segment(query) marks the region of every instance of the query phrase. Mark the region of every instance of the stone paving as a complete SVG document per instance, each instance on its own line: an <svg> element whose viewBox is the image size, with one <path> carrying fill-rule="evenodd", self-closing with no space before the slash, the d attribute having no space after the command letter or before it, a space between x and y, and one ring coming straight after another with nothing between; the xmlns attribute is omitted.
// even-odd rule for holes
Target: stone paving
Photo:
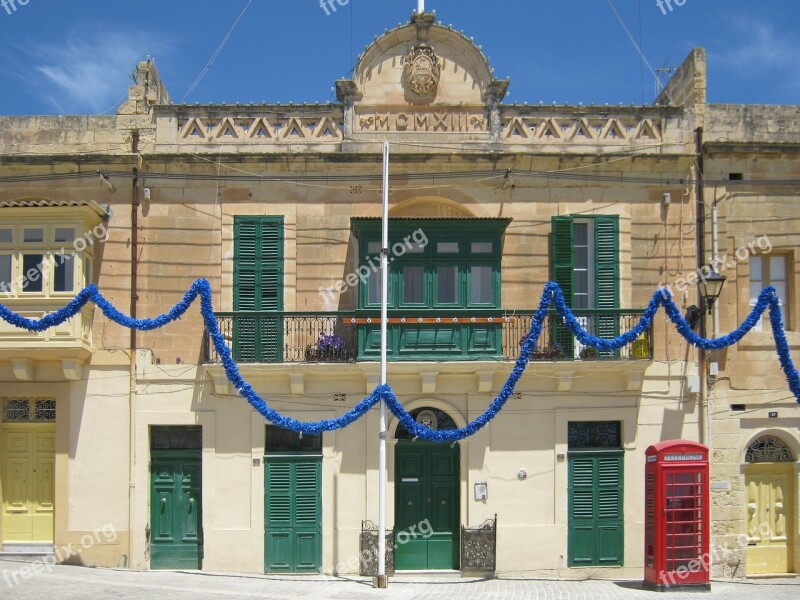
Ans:
<svg viewBox="0 0 800 600"><path fill-rule="evenodd" d="M571 600L619 599L628 600L669 598L669 600L699 599L752 600L797 600L800 596L800 579L748 580L741 582L713 581L711 593L674 592L664 595L642 589L640 582L588 581L574 581L510 578L483 579L433 576L417 577L403 576L392 579L388 590L375 590L369 580L361 578L340 578L320 576L281 576L241 575L183 572L147 572L62 566L47 567L41 563L36 570L30 563L1 560L0 565L0 597L4 600L36 600L40 599L77 600L99 599L174 600L197 600L223 598L278 600L293 598L321 600L359 600L378 599L395 600L440 599L512 600L516 599Z"/></svg>

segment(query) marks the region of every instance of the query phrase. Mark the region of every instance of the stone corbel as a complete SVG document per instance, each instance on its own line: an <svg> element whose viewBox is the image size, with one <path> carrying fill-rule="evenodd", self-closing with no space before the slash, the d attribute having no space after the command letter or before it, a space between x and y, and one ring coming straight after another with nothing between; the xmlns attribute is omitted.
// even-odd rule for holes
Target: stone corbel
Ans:
<svg viewBox="0 0 800 600"><path fill-rule="evenodd" d="M371 394L380 383L380 373L366 373L366 393Z"/></svg>
<svg viewBox="0 0 800 600"><path fill-rule="evenodd" d="M16 379L22 381L33 381L35 374L35 363L30 359L12 359L12 369Z"/></svg>
<svg viewBox="0 0 800 600"><path fill-rule="evenodd" d="M435 393L436 389L436 385L438 374L438 372L420 372L421 384L421 392L424 394L431 394Z"/></svg>
<svg viewBox="0 0 800 600"><path fill-rule="evenodd" d="M556 390L559 392L569 392L572 387L574 376L574 371L569 371L565 372L561 372L556 374L557 380Z"/></svg>
<svg viewBox="0 0 800 600"><path fill-rule="evenodd" d="M304 395L304 374L300 373L290 373L290 381L291 393L294 395Z"/></svg>
<svg viewBox="0 0 800 600"><path fill-rule="evenodd" d="M70 381L80 381L83 377L83 364L76 360L72 359L62 359L62 368L66 379Z"/></svg>
<svg viewBox="0 0 800 600"><path fill-rule="evenodd" d="M492 391L493 385L494 371L477 371L478 381L478 393L487 393Z"/></svg>
<svg viewBox="0 0 800 600"><path fill-rule="evenodd" d="M643 384L644 376L644 372L629 372L627 375L627 391L637 391L641 389Z"/></svg>

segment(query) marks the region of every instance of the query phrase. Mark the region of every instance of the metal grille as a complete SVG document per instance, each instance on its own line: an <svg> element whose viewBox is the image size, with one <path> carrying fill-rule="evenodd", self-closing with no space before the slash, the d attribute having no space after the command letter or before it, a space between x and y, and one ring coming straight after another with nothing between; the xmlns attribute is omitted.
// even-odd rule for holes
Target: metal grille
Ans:
<svg viewBox="0 0 800 600"><path fill-rule="evenodd" d="M6 422L14 422L19 423L34 422L43 423L56 421L56 401L52 399L18 399L6 399L3 408L3 420Z"/></svg>
<svg viewBox="0 0 800 600"><path fill-rule="evenodd" d="M377 576L379 558L378 545L378 529L377 525L370 521L366 520L362 522L362 530L360 536L359 573L362 576ZM385 531L386 543L386 575L393 574L395 570L394 534L392 530Z"/></svg>
<svg viewBox="0 0 800 600"><path fill-rule="evenodd" d="M26 400L7 400L5 404L4 419L7 422L26 422L30 420L30 403Z"/></svg>
<svg viewBox="0 0 800 600"><path fill-rule="evenodd" d="M152 426L150 434L151 440L151 449L192 450L198 450L202 449L202 426Z"/></svg>
<svg viewBox="0 0 800 600"><path fill-rule="evenodd" d="M494 572L496 568L497 534L497 515L486 521L479 527L470 529L462 526L461 531L461 572Z"/></svg>
<svg viewBox="0 0 800 600"><path fill-rule="evenodd" d="M35 403L35 410L34 421L55 421L56 417L56 404L55 400L37 400Z"/></svg>
<svg viewBox="0 0 800 600"><path fill-rule="evenodd" d="M769 435L765 435L755 440L748 448L745 459L746 463L771 463L794 462L791 450L788 447L781 439Z"/></svg>
<svg viewBox="0 0 800 600"><path fill-rule="evenodd" d="M592 449L621 448L621 423L617 421L609 422L597 421L599 422L570 422L568 425L568 447L571 450L582 449Z"/></svg>

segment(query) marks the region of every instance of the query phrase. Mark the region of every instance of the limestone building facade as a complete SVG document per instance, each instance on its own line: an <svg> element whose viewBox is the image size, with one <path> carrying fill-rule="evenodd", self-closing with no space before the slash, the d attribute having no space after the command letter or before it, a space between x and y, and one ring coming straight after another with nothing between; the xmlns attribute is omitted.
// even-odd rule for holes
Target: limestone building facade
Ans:
<svg viewBox="0 0 800 600"><path fill-rule="evenodd" d="M219 326L246 380L279 412L306 421L340 416L373 390L379 382L377 262L383 142L390 142L390 221L392 256L389 325L389 382L414 418L442 429L463 426L487 409L513 367L546 281L558 281L584 327L607 338L632 329L658 286L670 285L683 311L698 302L695 288L680 285L718 242L720 254L751 248L731 269L711 327L727 333L743 320L757 284L783 284L790 342L796 355L798 151L800 107L716 106L706 103L705 55L696 49L652 106L529 106L504 102L509 80L497 79L476 43L427 14L413 15L409 23L388 31L364 49L352 79L336 81L337 103L321 105L185 105L173 103L152 61L142 62L128 99L113 116L0 117L0 267L4 306L33 318L55 311L91 282L121 311L143 319L166 312L199 277L211 281ZM131 334L90 305L65 325L40 335L0 324L3 551L52 551L71 543L82 551L68 560L97 565L249 572L368 573L377 512L378 423L374 410L345 430L303 437L272 427L231 386L196 308L163 329ZM394 419L390 423L388 512L397 570L493 570L563 577L641 578L644 565L644 454L648 446L667 439L698 440L712 447L712 540L715 575L798 570L800 411L779 370L768 328L707 362L710 385L699 386L698 356L660 312L651 331L616 353L583 347L553 314L511 401L490 425L462 443L438 445L413 440ZM758 537L758 524L771 522L769 540ZM762 496L780 480L781 498ZM764 516L777 502L782 506L778 520Z"/></svg>

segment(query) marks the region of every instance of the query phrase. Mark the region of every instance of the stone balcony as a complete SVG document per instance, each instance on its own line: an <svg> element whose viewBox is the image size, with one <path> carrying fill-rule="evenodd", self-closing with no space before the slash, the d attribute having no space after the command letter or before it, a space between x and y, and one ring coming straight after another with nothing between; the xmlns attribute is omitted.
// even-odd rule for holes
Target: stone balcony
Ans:
<svg viewBox="0 0 800 600"><path fill-rule="evenodd" d="M82 311L62 324L43 332L31 332L14 327L4 321L0 321L0 371L5 379L24 381L34 381L38 379L77 381L82 379L83 366L92 354L91 339L91 328L94 306L86 306ZM57 300L38 303L34 306L29 303L21 305L14 301L5 301L4 304L10 309L29 319L38 319L63 307L63 302Z"/></svg>

